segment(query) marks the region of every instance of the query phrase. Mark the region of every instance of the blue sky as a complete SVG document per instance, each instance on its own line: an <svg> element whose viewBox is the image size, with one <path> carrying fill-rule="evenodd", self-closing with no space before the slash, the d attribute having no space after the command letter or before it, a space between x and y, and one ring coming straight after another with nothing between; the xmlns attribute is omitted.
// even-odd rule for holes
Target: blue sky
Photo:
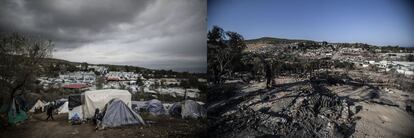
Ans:
<svg viewBox="0 0 414 138"><path fill-rule="evenodd" d="M359 42L378 45L389 45L414 46L414 17L411 13L413 9L409 5L413 4L404 1L394 0L291 0L208 0L208 29L211 29L213 25L217 25L221 27L225 30L234 31L242 34L247 39L257 38L266 36L283 38L306 39L321 41L336 42Z"/></svg>

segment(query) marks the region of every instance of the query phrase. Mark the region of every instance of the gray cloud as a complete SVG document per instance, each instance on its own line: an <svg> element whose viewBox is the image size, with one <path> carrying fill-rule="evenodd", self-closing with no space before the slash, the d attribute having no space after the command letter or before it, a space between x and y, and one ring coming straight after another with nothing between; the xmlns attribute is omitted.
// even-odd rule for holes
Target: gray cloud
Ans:
<svg viewBox="0 0 414 138"><path fill-rule="evenodd" d="M84 61L92 63L123 64L142 66L151 68L178 69L182 70L186 68L206 68L206 16L207 12L205 0L177 0L173 1L157 0L53 0L40 0L36 1L26 0L2 0L0 7L0 31L5 32L22 32L37 35L54 41L56 46L54 57L74 61Z"/></svg>

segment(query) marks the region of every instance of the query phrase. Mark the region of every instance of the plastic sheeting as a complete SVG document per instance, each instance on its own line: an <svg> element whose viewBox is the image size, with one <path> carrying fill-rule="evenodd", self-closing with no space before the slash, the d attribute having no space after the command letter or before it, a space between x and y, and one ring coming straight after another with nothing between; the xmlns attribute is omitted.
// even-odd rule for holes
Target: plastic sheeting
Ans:
<svg viewBox="0 0 414 138"><path fill-rule="evenodd" d="M115 127L123 125L141 125L139 124L145 125L145 123L141 117L141 116L136 113L121 100L119 99L113 99L107 106L105 112L105 114L102 120L102 125L105 127Z"/></svg>
<svg viewBox="0 0 414 138"><path fill-rule="evenodd" d="M75 107L82 105L82 95L80 94L73 94L68 97L69 105L68 104L69 110L71 110Z"/></svg>
<svg viewBox="0 0 414 138"><path fill-rule="evenodd" d="M68 101L65 102L65 103L58 108L58 114L67 113L69 112L68 103Z"/></svg>
<svg viewBox="0 0 414 138"><path fill-rule="evenodd" d="M147 101L131 101L132 105L131 106L134 111L138 112L144 109L144 110L147 109Z"/></svg>
<svg viewBox="0 0 414 138"><path fill-rule="evenodd" d="M172 105L171 103L163 103L163 106L166 112L167 114L168 112L168 111Z"/></svg>
<svg viewBox="0 0 414 138"><path fill-rule="evenodd" d="M131 95L127 90L109 89L106 89L102 90L98 90L88 91L84 92L84 104L82 105L83 109L83 117L84 119L88 118L92 118L94 115L95 111L97 108L102 111L105 107L106 104L111 100L115 98L119 98L121 100L130 108L131 106Z"/></svg>
<svg viewBox="0 0 414 138"><path fill-rule="evenodd" d="M177 118L182 116L181 115L182 109L181 111L182 106L181 102L178 102L173 104L172 105L169 109L168 112L170 116L177 117Z"/></svg>
<svg viewBox="0 0 414 138"><path fill-rule="evenodd" d="M15 124L19 122L21 122L27 119L28 118L27 115L24 110L23 111L21 107L19 107L23 104L20 102L19 104L19 101L14 98L13 97L12 104L9 106L11 106L9 111L8 112L8 122L11 124Z"/></svg>
<svg viewBox="0 0 414 138"><path fill-rule="evenodd" d="M41 101L42 100L37 100L37 101L34 105L29 111L30 112L35 112L35 109L41 109L42 112L46 111L44 109L44 108L46 105L47 104Z"/></svg>
<svg viewBox="0 0 414 138"><path fill-rule="evenodd" d="M62 98L60 99L58 99L54 101L55 105L54 103L54 108L58 108L62 106L62 105L69 100Z"/></svg>
<svg viewBox="0 0 414 138"><path fill-rule="evenodd" d="M76 106L78 107L74 107L71 111L70 109L68 116L68 119L71 120L75 117L77 116L77 118L78 116L81 121L83 118L82 106Z"/></svg>
<svg viewBox="0 0 414 138"><path fill-rule="evenodd" d="M206 113L207 113L205 108L196 102L192 100L187 100L184 103L183 107L182 105L182 113L181 111L182 118L202 118L206 117Z"/></svg>
<svg viewBox="0 0 414 138"><path fill-rule="evenodd" d="M166 114L166 111L161 102L162 101L160 101L156 99L151 99L153 100L148 101L147 106L148 110L150 113L151 114L155 116L162 115Z"/></svg>

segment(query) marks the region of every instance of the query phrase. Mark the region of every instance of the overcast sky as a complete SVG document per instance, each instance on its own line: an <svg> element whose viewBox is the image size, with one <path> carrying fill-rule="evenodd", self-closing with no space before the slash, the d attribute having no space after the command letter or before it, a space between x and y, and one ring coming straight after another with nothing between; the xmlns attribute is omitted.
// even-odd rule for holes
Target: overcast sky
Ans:
<svg viewBox="0 0 414 138"><path fill-rule="evenodd" d="M181 71L187 70L201 72L206 70L206 32L207 4L205 0L109 0L0 0L0 32L20 32L37 35L43 38L52 40L55 44L54 58L64 59L69 61L110 64L131 65L157 69L171 69Z"/></svg>

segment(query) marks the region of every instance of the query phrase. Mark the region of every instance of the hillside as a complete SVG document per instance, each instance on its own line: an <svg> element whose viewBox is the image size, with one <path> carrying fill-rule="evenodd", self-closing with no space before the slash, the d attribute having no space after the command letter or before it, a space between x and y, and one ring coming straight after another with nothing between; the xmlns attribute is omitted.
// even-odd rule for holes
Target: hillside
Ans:
<svg viewBox="0 0 414 138"><path fill-rule="evenodd" d="M257 44L261 43L270 44L286 44L300 42L314 42L316 41L308 40L292 39L279 38L267 37L261 37L261 38L246 40L245 41L246 44Z"/></svg>

